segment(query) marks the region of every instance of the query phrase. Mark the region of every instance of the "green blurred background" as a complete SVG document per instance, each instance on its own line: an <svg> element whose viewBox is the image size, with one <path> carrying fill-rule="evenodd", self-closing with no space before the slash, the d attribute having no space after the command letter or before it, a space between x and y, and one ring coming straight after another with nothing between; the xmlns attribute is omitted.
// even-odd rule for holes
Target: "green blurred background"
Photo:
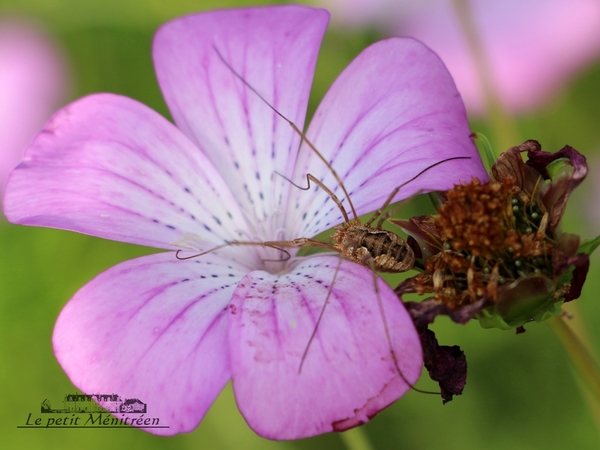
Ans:
<svg viewBox="0 0 600 450"><path fill-rule="evenodd" d="M345 445L337 433L294 442L273 442L258 437L248 428L238 411L229 386L222 394L199 427L193 433L162 439L135 429L20 429L30 412L37 413L44 398L58 404L65 394L76 391L55 360L51 346L51 335L56 316L75 291L100 272L117 263L153 251L137 247L60 231L14 226L0 220L0 379L4 394L0 402L1 448L142 448L146 449L187 448L328 448ZM445 406L438 397L411 392L362 428L375 448L432 449L598 449L600 425L579 386L565 351L547 324L529 324L526 334L480 328L476 322L462 327L439 318L433 326L442 344L458 344L466 352L469 364L468 381L464 394ZM150 53L152 37L159 24L186 13L219 7L266 4L261 1L141 0L0 0L0 13L34 18L63 48L72 78L66 102L93 92L106 91L131 96L169 117L154 76ZM599 229L591 218L600 201L592 191L600 147L598 120L600 113L600 64L593 64L579 74L540 111L516 118L520 137L540 140L546 150L557 150L567 143L586 155L591 164L591 174L569 206L563 229L591 239ZM382 37L374 30L350 33L330 28L323 44L311 98L312 112L335 77L365 46ZM591 269L573 324L586 326L591 344L600 349L599 258L593 256ZM484 121L472 120L472 129L493 135ZM436 387L424 377L418 386L429 390Z"/></svg>

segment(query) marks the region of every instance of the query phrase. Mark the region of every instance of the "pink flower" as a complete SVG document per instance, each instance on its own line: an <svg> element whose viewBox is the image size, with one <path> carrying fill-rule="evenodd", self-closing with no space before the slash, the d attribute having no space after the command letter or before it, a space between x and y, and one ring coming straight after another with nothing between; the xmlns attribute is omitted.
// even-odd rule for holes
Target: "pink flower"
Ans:
<svg viewBox="0 0 600 450"><path fill-rule="evenodd" d="M506 108L516 112L521 112L537 107L587 63L600 55L600 3L595 0L467 0L475 22L476 32L488 63L497 96ZM381 25L394 35L412 36L420 40L437 53L448 67L470 112L481 113L485 108L481 82L464 31L461 27L452 0L429 0L422 2L383 0L372 1L356 0L349 1L323 0L322 4L330 6L335 9L334 19L349 25Z"/></svg>
<svg viewBox="0 0 600 450"><path fill-rule="evenodd" d="M232 378L237 403L248 424L260 435L275 439L294 439L360 425L410 389L395 370L368 268L344 260L341 265L324 316L299 373L300 363L338 265L338 256L322 254L297 259L293 247L287 260L279 250L257 246L231 246L185 261L178 260L173 250L193 248L193 254L233 240L281 240L312 236L342 222L341 213L323 190L299 191L275 171L301 183L309 171L338 193L333 175L306 145L299 149L300 137L227 67L221 57L273 106L302 128L318 48L328 20L327 11L295 6L275 7L218 11L179 18L163 26L155 37L153 54L160 85L178 128L135 100L109 94L87 96L58 112L29 148L8 182L5 210L9 220L21 224L53 227L169 250L116 265L85 285L64 308L57 322L53 340L57 358L76 386L86 393L116 393L125 398L137 398L148 405L147 417L156 417L171 428L150 430L159 434L186 432L196 427L224 385ZM421 190L447 189L460 179L486 176L469 135L464 108L447 71L435 55L416 41L395 38L369 47L340 75L318 110L307 134L341 175L360 215L380 206L395 186L433 163L451 156L472 156L471 160L451 161L435 167L400 191L399 199ZM419 339L409 316L389 286L379 280L380 297L401 371L410 384L418 378L423 364Z"/></svg>
<svg viewBox="0 0 600 450"><path fill-rule="evenodd" d="M48 119L64 93L65 76L60 55L47 38L31 25L24 22L3 20L0 24L0 197L1 197L8 174L20 161L24 149L31 141L36 133Z"/></svg>

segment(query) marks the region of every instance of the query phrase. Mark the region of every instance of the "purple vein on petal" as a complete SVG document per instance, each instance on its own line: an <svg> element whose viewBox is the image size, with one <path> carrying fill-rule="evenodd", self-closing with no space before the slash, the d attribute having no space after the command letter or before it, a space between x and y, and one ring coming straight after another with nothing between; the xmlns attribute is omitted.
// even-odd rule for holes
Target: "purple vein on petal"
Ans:
<svg viewBox="0 0 600 450"><path fill-rule="evenodd" d="M281 110L301 127L319 44L328 16L326 12L290 5L273 10L260 8L235 11L219 11L209 14L200 14L177 19L160 28L154 42L154 58L159 82L176 123L204 151L224 177L245 213L246 219L266 222L277 214L285 202L287 186L282 179L273 184L273 172L290 173L294 158L289 158L290 143L299 142L299 137L278 117L235 75L234 71L276 108ZM283 228L279 225L272 225L277 231Z"/></svg>
<svg viewBox="0 0 600 450"><path fill-rule="evenodd" d="M255 290L250 285L257 277L252 273L241 282L232 299L232 307L238 311L230 316L229 333L234 391L240 410L252 428L265 437L288 439L310 436L332 430L332 423L354 417L357 410L369 402L371 415L394 401L407 390L391 363L389 345L383 333L373 333L373 325L380 315L375 297L366 291L366 286L372 286L372 273L367 268L342 260L331 298L304 362L302 372L298 373L299 365L328 292L328 287L322 278L333 277L339 260L337 256L323 255L299 260L297 266L278 282L277 308L273 309L273 295ZM417 378L422 365L419 341L410 318L389 287L381 283L381 293L393 342L402 352L403 369L411 383ZM258 400L267 394L273 400L267 404ZM265 278L263 287L274 285Z"/></svg>
<svg viewBox="0 0 600 450"><path fill-rule="evenodd" d="M209 84L213 86L210 93L211 103L215 114L226 138L228 155L239 175L236 178L236 183L241 185L246 201L239 203L251 217L257 214L259 218L266 218L268 208L262 207L262 213L255 207L264 200L263 190L254 182L254 174L261 172L257 167L258 160L256 147L257 143L250 112L249 95L253 95L246 86L242 84L233 73L225 73L230 78L238 93L239 107L242 113L241 124L245 132L244 140L248 141L251 145L245 150L250 152L250 156L239 151L230 144L237 142L226 132L225 122L231 121L231 118L223 117L219 110L214 94L215 89L209 69L207 76ZM214 45L216 49L226 61L233 61L234 58L228 45ZM243 79L247 79L247 52L243 51L242 66L233 68ZM224 76L221 72L217 78L221 83ZM220 60L212 63L224 65ZM243 129L239 128L237 132L241 133ZM223 66L215 70L223 70Z"/></svg>
<svg viewBox="0 0 600 450"><path fill-rule="evenodd" d="M110 94L96 94L77 101L56 114L46 126L47 132L39 134L26 152L24 161L12 174L8 184L6 208L9 219L19 223L68 229L111 239L171 249L178 247L171 245L183 238L184 234L205 235L208 242L216 240L217 246L225 239L240 239L236 232L245 222L231 194L215 170L192 143L171 124L155 112L134 100ZM212 218L218 225L198 224L198 218ZM212 202L200 200L199 192Z"/></svg>
<svg viewBox="0 0 600 450"><path fill-rule="evenodd" d="M173 315L168 323L163 325L161 331L157 333L153 342L159 341L166 332L168 332L172 325L181 320L187 312L193 308L201 301L209 298L222 289L231 287L239 281L243 277L245 270L232 277L227 277L231 282L212 289L193 299L188 300L181 310ZM127 322L133 321L136 317L140 313L161 295L169 291L169 289L182 283L202 279L206 279L206 276L198 274L196 277L177 281L173 281L154 287L145 293L149 297L144 301L135 309L131 311ZM152 348L154 344L150 343L147 350L140 357L137 363L140 363ZM204 337L209 331L205 329L199 338L198 342L201 342ZM210 322L213 323L218 320L220 316L216 317ZM228 267L229 271L233 271L233 267ZM216 279L213 273L213 280ZM219 276L216 278L223 278Z"/></svg>
<svg viewBox="0 0 600 450"><path fill-rule="evenodd" d="M116 178L141 190L144 191L154 197L158 200L167 204L167 208L172 208L178 212L186 213L194 222L196 219L195 215L190 212L185 210L183 207L168 199L149 188L131 179L107 170L95 169L98 173L104 173L109 177ZM151 217L123 207L103 201L99 201L99 203L104 204L118 210L144 218L156 223L162 222L155 217ZM175 230L177 227L165 223L167 227ZM207 229L211 233L220 238L227 236L226 234L220 236ZM163 244L158 242L156 244L158 245ZM205 225L202 221L201 224Z"/></svg>
<svg viewBox="0 0 600 450"><path fill-rule="evenodd" d="M219 290L217 288L213 291L202 295L185 305L183 309L179 311L176 315L172 317L171 321L163 327L163 328L156 336L153 343L150 343L147 350L138 358L137 365L141 362L152 349L154 343L158 342L169 329L177 322L182 320L186 312L192 309L201 301L209 298ZM197 343L194 347L190 349L189 356L193 355L205 338L210 332L213 327L221 320L223 315L228 311L226 307L220 314L215 316L209 323L208 325L197 338ZM231 285L223 286L223 288L232 286Z"/></svg>
<svg viewBox="0 0 600 450"><path fill-rule="evenodd" d="M471 156L471 160L453 161L433 170L399 194L397 200L421 189L447 189L462 178L485 177L483 166L472 142L464 108L450 77L438 57L421 44L413 40L396 38L374 44L359 55L333 84L316 113L308 130L308 137L340 174L348 191L353 193L352 202L360 215L378 208L385 200L392 189L410 178L401 164L413 159L414 148L420 148L419 156L431 164L451 156ZM289 221L296 230L302 230L310 236L327 228L324 224L335 225L333 218L324 219L325 194L315 189L301 194L292 190L288 211ZM328 170L312 153L300 152L294 179L299 179L307 170L339 194L337 184ZM391 76L393 69L405 75ZM312 215L316 210L318 217Z"/></svg>
<svg viewBox="0 0 600 450"><path fill-rule="evenodd" d="M283 353L284 346L282 342L278 320L277 321L278 316L277 311L278 311L277 306L277 299L275 294L277 279L273 281L273 289L271 292L272 296L270 300L270 304L272 321L272 325L274 332L275 336L277 336L277 346L279 354Z"/></svg>
<svg viewBox="0 0 600 450"><path fill-rule="evenodd" d="M206 255L202 262L175 260L173 253L161 253L122 263L101 274L78 292L61 313L54 334L54 342L57 358L76 386L84 392L113 391L121 395L139 398L151 405L156 416L171 426L167 434L189 431L195 427L230 376L228 349L226 341L227 307L238 281L248 269L218 255Z"/></svg>

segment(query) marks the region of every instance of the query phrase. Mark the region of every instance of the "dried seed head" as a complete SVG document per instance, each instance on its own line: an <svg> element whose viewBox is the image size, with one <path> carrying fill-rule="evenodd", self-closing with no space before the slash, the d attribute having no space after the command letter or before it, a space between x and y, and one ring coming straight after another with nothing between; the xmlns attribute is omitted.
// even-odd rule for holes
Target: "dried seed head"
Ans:
<svg viewBox="0 0 600 450"><path fill-rule="evenodd" d="M552 266L551 254L554 247L553 238L546 233L547 229L541 226L547 214L536 199L535 194L522 191L516 183L516 177L507 177L501 181L491 181L485 184L475 180L468 184L456 186L446 193L446 200L439 209L434 221L443 243L440 252L426 261L425 269L434 273L432 291L437 301L451 308L475 302L485 295L493 299L497 298L498 281L502 279L509 282L530 274L540 272L551 276ZM426 291L425 285L418 290Z"/></svg>
<svg viewBox="0 0 600 450"><path fill-rule="evenodd" d="M589 264L589 257L579 249L579 237L560 232L560 221L568 195L583 179L587 171L584 158L569 146L554 154L541 151L539 144L534 141L528 141L501 155L492 169L493 179L485 184L475 179L470 183L456 186L442 195L444 200L435 217L415 217L409 221L394 221L412 235L416 255L423 255L424 261L417 263L425 272L402 283L396 290L399 295L412 292L433 294L434 304L446 307L443 314L465 316L460 311L466 311L480 319L483 326L506 328L519 327L530 320L542 320L560 310L560 305L579 296ZM521 152L527 152L529 159L525 164ZM427 311L427 318L435 316Z"/></svg>

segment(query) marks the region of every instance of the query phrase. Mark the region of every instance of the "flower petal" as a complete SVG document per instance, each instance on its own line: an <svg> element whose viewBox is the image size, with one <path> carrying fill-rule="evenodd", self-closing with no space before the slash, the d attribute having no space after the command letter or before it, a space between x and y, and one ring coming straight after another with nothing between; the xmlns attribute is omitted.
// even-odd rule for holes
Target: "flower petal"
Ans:
<svg viewBox="0 0 600 450"><path fill-rule="evenodd" d="M148 256L126 262L105 271L81 289L65 307L58 318L53 337L54 348L58 360L74 384L85 393L118 394L122 399L135 398L147 404L147 417L153 417L170 428L147 430L159 434L173 434L194 429L230 377L229 357L226 333L228 317L226 310L238 280L244 275L245 269L215 255L209 255L189 261L180 261L170 252Z"/></svg>
<svg viewBox="0 0 600 450"><path fill-rule="evenodd" d="M466 156L472 159L446 162L429 170L400 190L395 200L401 200L418 192L448 189L461 180L470 181L471 176L486 180L487 176L477 151L471 140L464 106L450 75L437 55L416 40L394 38L376 43L362 52L336 80L317 111L307 133L308 137L335 169L344 182L359 215L375 210L383 204L394 188L409 180L428 167L447 158ZM299 221L303 224L296 236L312 236L340 222L341 216L338 209L322 190L301 191L296 189L291 192L289 223L297 229ZM342 199L343 193L328 168L304 145L300 152L294 178L299 184L308 172L321 180Z"/></svg>
<svg viewBox="0 0 600 450"><path fill-rule="evenodd" d="M545 187L545 192L543 195L543 200L548 209L550 216L549 225L553 228L558 226L564 213L568 199L573 190L585 179L588 169L585 156L573 148L567 145L559 151L553 153L542 151L538 142L534 141L537 144L527 149L527 154L528 158L527 165L534 168L543 176L545 180L551 180ZM555 175L551 177L548 171L548 167L552 162L565 158L562 171L558 170L554 168Z"/></svg>
<svg viewBox="0 0 600 450"><path fill-rule="evenodd" d="M364 267L333 256L319 256L303 259L286 275L274 276L264 272L252 272L240 282L231 302L229 329L233 385L239 408L249 424L258 434L271 439L296 439L335 430L340 431L363 423L404 394L410 388L400 377L394 364L381 313L374 291L372 272ZM407 312L387 284L377 277L386 322L402 374L412 385L420 374L423 362L418 335ZM334 276L335 281L328 305L304 360L304 355Z"/></svg>
<svg viewBox="0 0 600 450"><path fill-rule="evenodd" d="M570 77L586 65L596 60L600 52L600 4L593 0L505 0L501 2L485 0L471 0L468 5L462 5L460 14L471 14L475 34L498 99L510 112L520 112L540 106ZM445 0L421 2L411 15L397 20L394 26L396 34L414 36L436 51L448 66L470 111L481 115L486 109L484 93L477 66L454 4ZM527 29L527 33L507 33L507 29L516 30ZM545 70L550 64L554 70Z"/></svg>
<svg viewBox="0 0 600 450"><path fill-rule="evenodd" d="M55 109L64 93L67 82L63 58L52 40L31 23L3 18L0 22L0 100L0 195L2 194L8 173L19 163L23 150Z"/></svg>
<svg viewBox="0 0 600 450"><path fill-rule="evenodd" d="M248 212L262 219L280 205L290 185L281 178L274 183L274 171L290 175L300 140L290 126L271 109L259 95L302 129L318 50L329 17L327 11L297 6L280 6L216 11L184 17L168 23L159 30L154 40L154 57L158 79L168 105L179 128L199 146L218 169L235 195L244 201ZM234 74L233 69L246 81L247 86Z"/></svg>
<svg viewBox="0 0 600 450"><path fill-rule="evenodd" d="M73 103L57 113L26 151L24 160L13 172L9 179L5 201L5 211L9 221L27 225L45 226L71 230L115 240L163 248L177 248L174 244L188 234L197 235L209 248L227 239L240 238L233 232L245 223L234 199L218 173L195 146L169 122L147 107L131 99L110 94L100 94L87 97Z"/></svg>

